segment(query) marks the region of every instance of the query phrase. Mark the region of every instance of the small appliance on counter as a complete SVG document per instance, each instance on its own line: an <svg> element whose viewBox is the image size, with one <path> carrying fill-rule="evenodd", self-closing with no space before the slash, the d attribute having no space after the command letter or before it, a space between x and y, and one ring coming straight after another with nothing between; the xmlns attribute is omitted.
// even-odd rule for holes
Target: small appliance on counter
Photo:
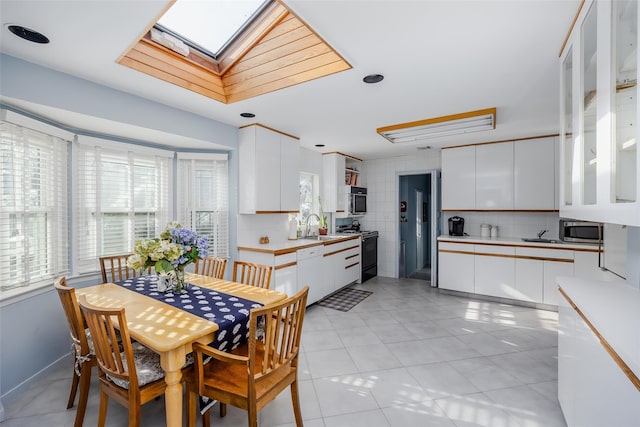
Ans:
<svg viewBox="0 0 640 427"><path fill-rule="evenodd" d="M449 235L452 236L464 236L464 218L458 216L454 216L448 219Z"/></svg>

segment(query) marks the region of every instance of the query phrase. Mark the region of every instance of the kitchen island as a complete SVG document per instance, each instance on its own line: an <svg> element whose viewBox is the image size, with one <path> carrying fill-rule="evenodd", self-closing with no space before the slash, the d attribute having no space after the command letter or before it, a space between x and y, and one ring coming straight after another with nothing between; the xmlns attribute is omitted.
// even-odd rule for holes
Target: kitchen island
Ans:
<svg viewBox="0 0 640 427"><path fill-rule="evenodd" d="M629 286L626 282L605 282L567 277L559 277L557 281L559 294L558 361L558 398L568 426L638 426L640 417L640 289Z"/></svg>

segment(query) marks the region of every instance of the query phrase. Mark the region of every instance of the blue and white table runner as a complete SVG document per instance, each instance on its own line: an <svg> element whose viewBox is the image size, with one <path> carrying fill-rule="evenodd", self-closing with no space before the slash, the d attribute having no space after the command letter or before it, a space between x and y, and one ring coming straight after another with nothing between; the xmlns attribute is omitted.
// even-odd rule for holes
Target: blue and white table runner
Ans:
<svg viewBox="0 0 640 427"><path fill-rule="evenodd" d="M231 351L248 339L249 331L249 315L251 309L262 307L263 304L195 285L188 285L187 290L181 293L161 292L157 290L157 276L149 275L125 280L115 283L121 286L152 298L216 323L219 327L214 340L210 346L222 351Z"/></svg>

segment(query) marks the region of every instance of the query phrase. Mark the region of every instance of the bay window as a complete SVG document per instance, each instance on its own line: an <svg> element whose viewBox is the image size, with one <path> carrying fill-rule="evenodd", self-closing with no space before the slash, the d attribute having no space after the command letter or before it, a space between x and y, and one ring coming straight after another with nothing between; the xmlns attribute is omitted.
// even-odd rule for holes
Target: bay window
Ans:
<svg viewBox="0 0 640 427"><path fill-rule="evenodd" d="M74 214L75 234L74 238L75 258L77 262L77 273L92 272L98 270L98 257L130 252L136 239L158 236L172 217L170 200L171 194L171 171L173 152L120 143L80 135L74 149L76 172L74 182L74 191L75 209Z"/></svg>
<svg viewBox="0 0 640 427"><path fill-rule="evenodd" d="M2 173L0 177L0 290L5 291L21 287L49 282L58 275L66 273L68 269L67 236L67 152L68 142L63 138L24 126L0 120L0 161L2 165ZM24 120L28 125L30 120Z"/></svg>
<svg viewBox="0 0 640 427"><path fill-rule="evenodd" d="M209 240L209 249L210 255L223 258L229 258L229 229L228 163L227 154L178 153L178 177L177 181L178 211L178 221L182 226L190 228Z"/></svg>

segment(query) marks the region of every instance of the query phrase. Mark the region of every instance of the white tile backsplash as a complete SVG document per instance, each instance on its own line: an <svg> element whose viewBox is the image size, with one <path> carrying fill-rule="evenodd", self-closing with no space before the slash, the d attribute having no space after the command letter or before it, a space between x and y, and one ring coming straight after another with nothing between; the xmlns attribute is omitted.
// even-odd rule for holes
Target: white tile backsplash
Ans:
<svg viewBox="0 0 640 427"><path fill-rule="evenodd" d="M238 234L237 239L239 246L258 243L261 236L268 236L271 243L285 242L288 238L288 214L265 214L251 215L243 214L238 216L237 223Z"/></svg>
<svg viewBox="0 0 640 427"><path fill-rule="evenodd" d="M481 224L498 225L499 237L534 237L542 230L549 230L544 236L548 238L557 239L559 236L559 213L553 213L482 212L459 212L455 213L445 213L443 234L448 234L448 219L453 216L459 216L465 219L465 223L464 232L472 236L480 236L480 228Z"/></svg>

